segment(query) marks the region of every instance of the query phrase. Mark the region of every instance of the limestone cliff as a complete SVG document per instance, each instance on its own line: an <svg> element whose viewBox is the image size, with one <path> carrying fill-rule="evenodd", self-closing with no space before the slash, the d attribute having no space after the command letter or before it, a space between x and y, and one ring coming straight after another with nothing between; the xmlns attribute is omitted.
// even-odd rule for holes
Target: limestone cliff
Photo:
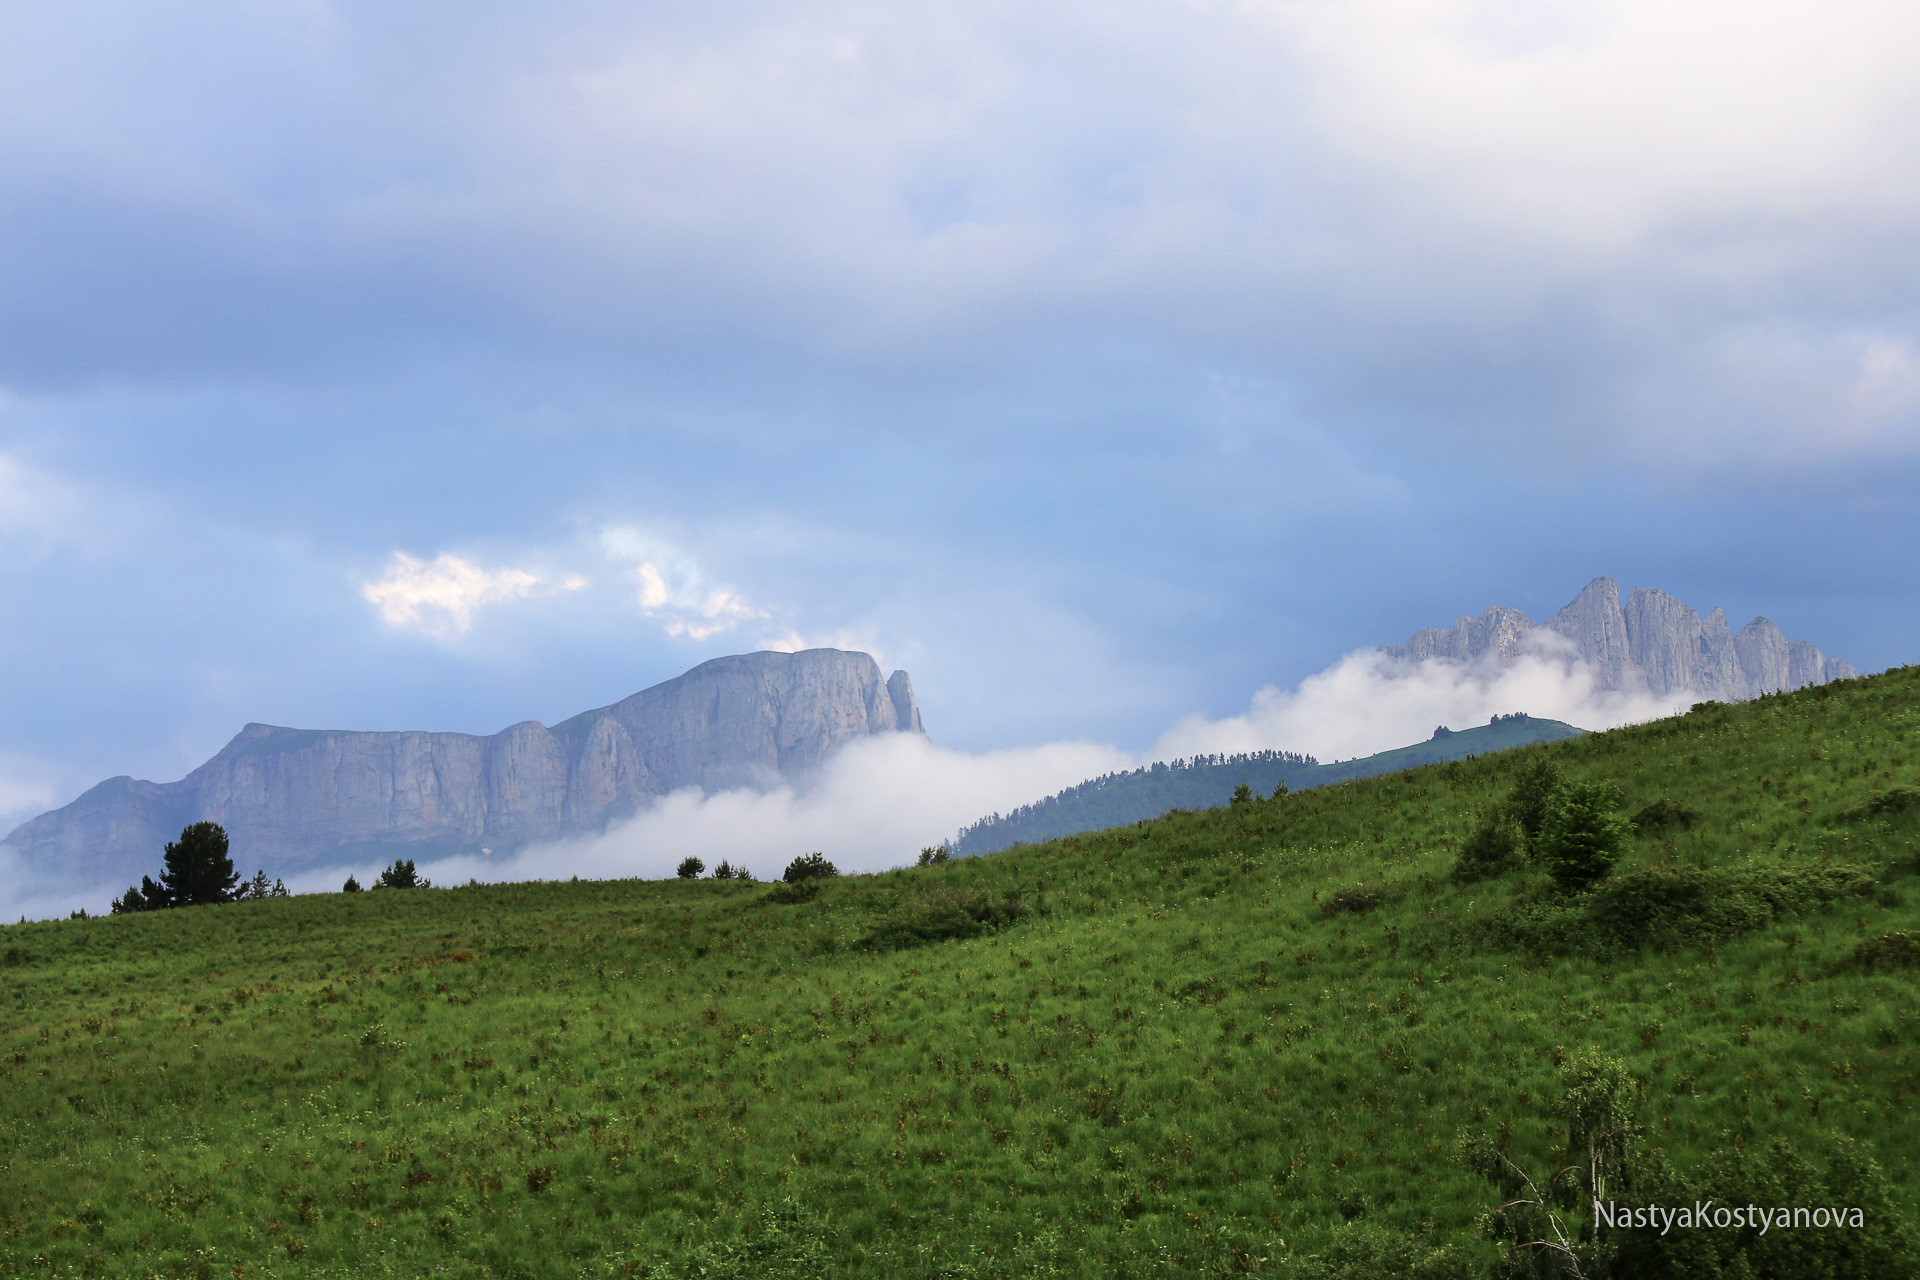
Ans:
<svg viewBox="0 0 1920 1280"><path fill-rule="evenodd" d="M457 733L300 730L251 723L211 759L178 782L159 784L122 777L103 782L69 805L22 824L4 841L32 864L66 867L77 879L133 878L156 870L162 846L193 820L216 820L228 830L237 863L279 874L357 856L425 856L462 851L500 851L535 841L596 832L652 799L680 788L766 787L803 776L848 741L880 733L925 732L906 671L885 680L869 655L822 649L790 654L765 652L718 658L618 702L552 726L526 720L487 737Z"/></svg>
<svg viewBox="0 0 1920 1280"><path fill-rule="evenodd" d="M1561 636L1595 673L1597 686L1610 690L1643 690L1660 697L1690 689L1699 698L1732 701L1860 675L1850 663L1826 657L1809 642L1788 642L1773 622L1759 616L1734 635L1721 608L1704 618L1676 598L1656 590L1634 587L1623 607L1615 579L1596 578L1549 621L1538 625L1513 608L1495 606L1476 618L1460 617L1450 630L1424 629L1386 652L1405 658L1445 657L1471 661L1489 655L1502 662L1517 656L1528 633L1540 627Z"/></svg>

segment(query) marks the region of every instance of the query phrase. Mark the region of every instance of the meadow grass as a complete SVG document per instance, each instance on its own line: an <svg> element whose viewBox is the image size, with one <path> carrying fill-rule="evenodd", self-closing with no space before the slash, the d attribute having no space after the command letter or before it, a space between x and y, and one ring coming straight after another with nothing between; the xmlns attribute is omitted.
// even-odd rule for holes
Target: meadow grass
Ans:
<svg viewBox="0 0 1920 1280"><path fill-rule="evenodd" d="M1873 801L1915 781L1920 668L1568 741L1098 832L984 858L829 881L810 902L770 903L767 886L740 882L557 882L313 896L0 928L0 1275L615 1277L637 1275L1062 1276L1288 1274L1352 1219L1379 1224L1479 1269L1497 1256L1474 1227L1497 1193L1455 1157L1462 1129L1495 1130L1520 1162L1549 1165L1567 1131L1551 1110L1559 1063L1586 1044L1618 1054L1633 1071L1645 1138L1681 1170L1724 1148L1780 1137L1866 1143L1887 1170L1899 1213L1916 1215L1916 969L1856 962L1863 941L1913 930L1920 809ZM1622 866L1748 875L1852 867L1850 886L1725 936L1637 949L1561 924L1515 930L1549 896L1539 867L1468 885L1448 876L1459 844L1528 762L1546 755L1572 779L1616 783L1628 812L1665 798L1701 811L1699 823L1638 837Z"/></svg>

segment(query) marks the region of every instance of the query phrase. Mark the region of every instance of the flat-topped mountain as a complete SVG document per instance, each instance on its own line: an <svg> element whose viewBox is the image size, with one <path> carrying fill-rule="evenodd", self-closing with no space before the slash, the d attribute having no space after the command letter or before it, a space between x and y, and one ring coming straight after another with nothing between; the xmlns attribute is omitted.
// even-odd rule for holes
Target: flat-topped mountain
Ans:
<svg viewBox="0 0 1920 1280"><path fill-rule="evenodd" d="M213 758L177 782L155 783L121 776L101 783L70 804L21 824L4 841L34 865L63 868L78 879L103 880L152 872L165 842L194 820L218 821L230 833L236 862L280 874L350 858L434 855L516 847L533 841L589 834L678 788L766 787L803 775L847 741L879 733L924 732L908 674L899 670L886 680L868 654L818 648L797 653L762 652L717 658L630 697L548 727L528 720L487 737L459 733L304 730L250 723Z"/></svg>
<svg viewBox="0 0 1920 1280"><path fill-rule="evenodd" d="M1536 624L1515 608L1491 606L1477 618L1461 616L1450 630L1426 629L1415 632L1404 645L1385 647L1387 652L1401 658L1513 659L1523 650L1528 633L1541 628L1563 637L1592 669L1599 689L1642 690L1660 697L1690 689L1702 699L1735 701L1861 675L1850 663L1827 657L1810 642L1788 641L1772 621L1757 616L1735 635L1720 607L1704 618L1673 596L1657 590L1634 587L1623 607L1616 580L1600 576L1546 623Z"/></svg>

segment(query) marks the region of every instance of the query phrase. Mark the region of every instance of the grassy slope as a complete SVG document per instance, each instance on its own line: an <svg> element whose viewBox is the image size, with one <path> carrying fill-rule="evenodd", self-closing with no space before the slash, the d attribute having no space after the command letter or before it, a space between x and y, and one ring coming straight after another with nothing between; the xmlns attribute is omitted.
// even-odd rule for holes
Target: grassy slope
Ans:
<svg viewBox="0 0 1920 1280"><path fill-rule="evenodd" d="M1535 744L1580 736L1587 732L1562 722L1517 716L1401 748L1331 764L1310 763L1311 758L1271 752L1163 763L1092 779L1003 815L992 815L966 827L951 844L956 856L973 856L1134 822L1176 808L1207 808L1226 804L1238 784L1247 783L1257 795L1268 795L1283 778L1291 790L1298 791Z"/></svg>
<svg viewBox="0 0 1920 1280"><path fill-rule="evenodd" d="M1834 968L1863 935L1920 924L1910 900L1920 814L1834 826L1829 819L1917 772L1920 668L1552 745L1327 788L1273 803L1192 813L938 868L843 879L809 905L769 905L762 886L721 883L564 883L325 896L0 929L0 1274L230 1274L627 1275L745 1233L867 1275L1195 1274L1236 1261L1278 1274L1364 1201L1381 1221L1468 1243L1491 1189L1460 1170L1446 1148L1462 1125L1507 1123L1521 1158L1542 1161L1561 1132L1545 1113L1559 1053L1593 1041L1622 1053L1643 1082L1642 1117L1683 1168L1729 1129L1755 1138L1822 1128L1870 1139L1912 1216L1920 1130L1897 1122L1916 1083L1914 977ZM1895 899L1855 899L1705 951L1580 960L1479 951L1458 930L1514 895L1518 877L1456 889L1444 879L1457 839L1523 763L1544 751L1575 778L1618 782L1630 807L1672 796L1711 815L1699 829L1637 846L1630 861L1804 866L1835 857L1874 864ZM1046 911L989 938L869 955L846 946L916 900L970 891L1017 892ZM1387 886L1389 905L1363 916L1323 917L1316 904L1356 879Z"/></svg>

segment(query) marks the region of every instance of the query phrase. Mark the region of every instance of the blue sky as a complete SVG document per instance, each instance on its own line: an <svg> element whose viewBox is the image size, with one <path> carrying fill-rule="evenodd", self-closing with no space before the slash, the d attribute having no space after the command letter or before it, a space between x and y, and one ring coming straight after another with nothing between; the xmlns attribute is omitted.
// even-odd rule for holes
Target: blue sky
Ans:
<svg viewBox="0 0 1920 1280"><path fill-rule="evenodd" d="M965 752L1080 739L1143 751L1182 715L1233 716L1260 685L1291 687L1351 651L1502 602L1543 618L1599 573L1779 625L1868 670L1915 659L1920 539L1920 16L1898 4L1334 2L540 4L74 1L0 14L0 811L18 820L112 774L177 778L251 720L319 727L491 730L604 704L711 656L774 644L862 647L913 673L933 737Z"/></svg>

